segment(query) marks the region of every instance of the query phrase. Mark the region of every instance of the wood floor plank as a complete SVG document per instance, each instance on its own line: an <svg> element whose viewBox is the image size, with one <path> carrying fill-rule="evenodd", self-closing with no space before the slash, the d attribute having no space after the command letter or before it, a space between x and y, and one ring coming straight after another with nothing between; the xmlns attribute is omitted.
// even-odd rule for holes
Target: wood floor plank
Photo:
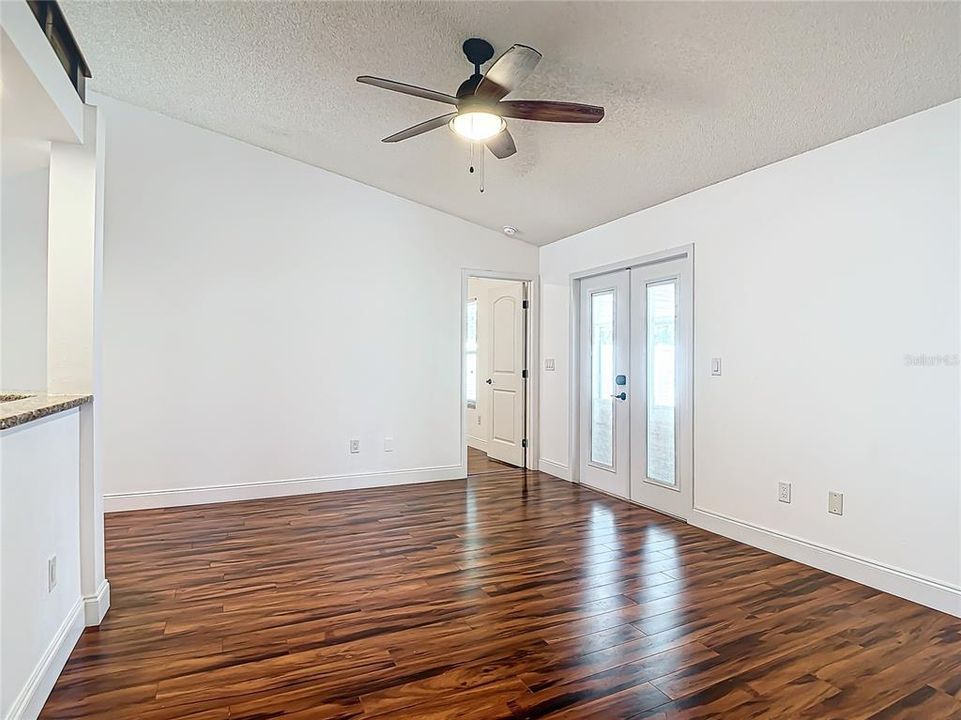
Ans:
<svg viewBox="0 0 961 720"><path fill-rule="evenodd" d="M926 684L913 693L901 698L877 713L871 716L870 720L948 720L961 718L961 704L952 697Z"/></svg>
<svg viewBox="0 0 961 720"><path fill-rule="evenodd" d="M100 629L84 632L43 710L41 718L125 720L298 720L555 718L782 720L786 718L889 720L961 718L961 621L549 476L492 465L497 471L458 481L114 514L105 517L106 562L113 604Z"/></svg>

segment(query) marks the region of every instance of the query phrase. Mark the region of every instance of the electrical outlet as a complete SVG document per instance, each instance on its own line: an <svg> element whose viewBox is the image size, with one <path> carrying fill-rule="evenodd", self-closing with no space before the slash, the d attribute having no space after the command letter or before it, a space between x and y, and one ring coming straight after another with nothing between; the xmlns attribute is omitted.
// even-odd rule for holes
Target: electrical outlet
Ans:
<svg viewBox="0 0 961 720"><path fill-rule="evenodd" d="M384 452L393 452L393 437L384 437Z"/></svg>
<svg viewBox="0 0 961 720"><path fill-rule="evenodd" d="M778 501L785 503L791 503L791 482L778 482Z"/></svg>
<svg viewBox="0 0 961 720"><path fill-rule="evenodd" d="M57 584L57 560L56 556L51 556L48 560L48 592L52 592Z"/></svg>
<svg viewBox="0 0 961 720"><path fill-rule="evenodd" d="M837 515L843 515L843 494L835 491L829 491L828 506L828 512Z"/></svg>
<svg viewBox="0 0 961 720"><path fill-rule="evenodd" d="M349 443L349 453L354 454L360 453L360 439L352 439Z"/></svg>

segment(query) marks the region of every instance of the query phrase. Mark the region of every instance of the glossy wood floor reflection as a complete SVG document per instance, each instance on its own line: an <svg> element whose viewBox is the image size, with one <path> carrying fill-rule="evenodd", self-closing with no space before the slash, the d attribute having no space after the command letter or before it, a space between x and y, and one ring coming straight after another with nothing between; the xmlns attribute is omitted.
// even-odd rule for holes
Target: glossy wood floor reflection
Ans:
<svg viewBox="0 0 961 720"><path fill-rule="evenodd" d="M443 483L109 515L106 520L107 564L114 602L101 630L84 633L42 714L46 718L232 720L358 718L476 719L523 718L725 718L828 719L961 718L961 621L546 476L518 471Z"/></svg>
<svg viewBox="0 0 961 720"><path fill-rule="evenodd" d="M467 446L468 466L468 476L494 473L508 471L518 471L520 468L502 462L491 458L483 451Z"/></svg>

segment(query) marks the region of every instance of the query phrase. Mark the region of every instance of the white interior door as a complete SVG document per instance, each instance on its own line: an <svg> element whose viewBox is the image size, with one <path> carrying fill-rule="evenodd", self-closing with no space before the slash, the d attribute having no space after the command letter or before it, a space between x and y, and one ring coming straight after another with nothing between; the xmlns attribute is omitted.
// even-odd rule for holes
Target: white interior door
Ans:
<svg viewBox="0 0 961 720"><path fill-rule="evenodd" d="M634 380L631 401L631 500L686 520L693 505L692 472L692 371L691 324L692 318L690 278L685 259L631 268L631 370Z"/></svg>
<svg viewBox="0 0 961 720"><path fill-rule="evenodd" d="M487 452L491 458L517 466L524 467L525 391L524 371L525 367L525 322L523 305L524 284L519 282L504 282L492 287L489 294L490 340L488 375L485 382L489 392L489 404L490 433Z"/></svg>
<svg viewBox="0 0 961 720"><path fill-rule="evenodd" d="M630 498L630 429L628 376L630 359L630 288L629 271L623 270L583 279L580 288L579 360L580 374L579 420L580 448L579 472L582 483L624 498Z"/></svg>

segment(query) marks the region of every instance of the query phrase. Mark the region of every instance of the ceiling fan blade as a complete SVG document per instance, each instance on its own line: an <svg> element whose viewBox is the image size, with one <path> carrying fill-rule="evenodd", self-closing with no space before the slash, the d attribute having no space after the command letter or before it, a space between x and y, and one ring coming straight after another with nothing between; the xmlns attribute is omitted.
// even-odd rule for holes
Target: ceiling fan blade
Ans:
<svg viewBox="0 0 961 720"><path fill-rule="evenodd" d="M444 93L391 80L369 76L359 76L355 79L361 83L366 84L425 99L456 105L459 100L455 97Z"/></svg>
<svg viewBox="0 0 961 720"><path fill-rule="evenodd" d="M420 123L387 137L382 140L382 142L389 143L399 142L443 126L447 124L457 113L451 112Z"/></svg>
<svg viewBox="0 0 961 720"><path fill-rule="evenodd" d="M516 146L512 136L506 128L501 132L485 142L490 151L499 159L504 159L516 153Z"/></svg>
<svg viewBox="0 0 961 720"><path fill-rule="evenodd" d="M504 117L528 120L555 122L584 123L597 123L604 117L604 107L565 102L529 100L519 100L517 101L503 101L497 104L497 112Z"/></svg>
<svg viewBox="0 0 961 720"><path fill-rule="evenodd" d="M500 56L488 70L476 89L474 96L480 99L489 100L499 100L517 88L534 69L542 57L540 53L533 48L523 45L515 44Z"/></svg>

